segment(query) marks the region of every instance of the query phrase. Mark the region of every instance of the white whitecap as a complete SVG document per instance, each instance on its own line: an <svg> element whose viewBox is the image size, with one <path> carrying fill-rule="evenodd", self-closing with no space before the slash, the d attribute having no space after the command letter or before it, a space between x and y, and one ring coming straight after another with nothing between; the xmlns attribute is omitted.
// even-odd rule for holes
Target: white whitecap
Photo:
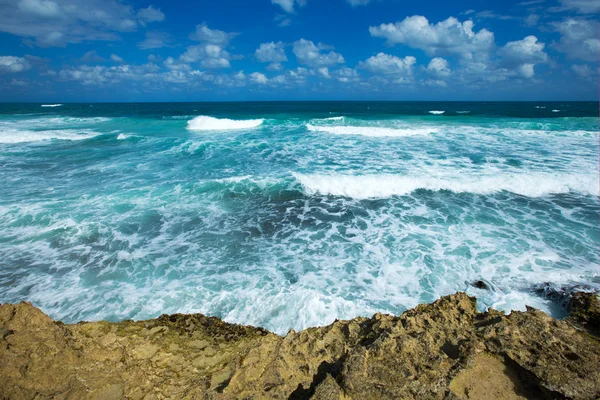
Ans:
<svg viewBox="0 0 600 400"><path fill-rule="evenodd" d="M295 178L300 182L308 194L315 194L341 196L358 199L381 198L388 198L394 196L407 195L419 189L437 191L446 190L458 193L490 194L502 191L506 191L530 197L539 197L551 194L566 193L573 191L591 195L598 195L598 185L597 176L591 175L564 174L560 175L539 172L527 174L510 174L490 176L453 176L445 178L440 178L429 176L408 176L380 174L359 176L336 174L329 175L309 174L294 174Z"/></svg>
<svg viewBox="0 0 600 400"><path fill-rule="evenodd" d="M45 105L41 105L41 107L59 107L64 105L62 104L43 104Z"/></svg>
<svg viewBox="0 0 600 400"><path fill-rule="evenodd" d="M43 131L17 130L10 129L0 131L0 143L9 144L46 141L53 140L67 140L72 141L89 139L99 135L100 133L88 130L83 131L79 130L47 130Z"/></svg>
<svg viewBox="0 0 600 400"><path fill-rule="evenodd" d="M120 134L117 136L117 140L125 140L131 137L131 135L124 134Z"/></svg>
<svg viewBox="0 0 600 400"><path fill-rule="evenodd" d="M562 110L554 109L556 110L552 110L552 112L557 113L561 111Z"/></svg>
<svg viewBox="0 0 600 400"><path fill-rule="evenodd" d="M259 127L264 121L264 119L238 120L222 119L206 116L198 116L189 121L188 120L187 129L198 131L211 131L234 130L249 129Z"/></svg>
<svg viewBox="0 0 600 400"><path fill-rule="evenodd" d="M307 129L311 132L320 132L343 135L356 135L374 137L398 137L422 135L427 135L431 133L435 133L439 130L435 128L391 128L367 126L321 126L309 124L306 124Z"/></svg>
<svg viewBox="0 0 600 400"><path fill-rule="evenodd" d="M440 115L445 113L445 111L435 110L429 111L430 114L436 115Z"/></svg>

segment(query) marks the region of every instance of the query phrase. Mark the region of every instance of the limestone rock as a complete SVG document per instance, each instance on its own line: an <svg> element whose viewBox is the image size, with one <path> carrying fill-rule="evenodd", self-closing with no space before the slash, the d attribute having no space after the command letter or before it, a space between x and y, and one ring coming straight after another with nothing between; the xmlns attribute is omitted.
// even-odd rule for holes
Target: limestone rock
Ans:
<svg viewBox="0 0 600 400"><path fill-rule="evenodd" d="M598 399L600 395L600 340L571 325L576 322L590 330L598 320L598 298L573 295L571 319L558 321L534 309L505 315L499 311L477 312L474 299L459 293L408 311L398 317L378 314L372 317L336 322L328 326L290 333L282 337L259 328L225 323L219 319L200 315L165 315L150 321L99 322L68 325L56 322L28 303L0 305L0 399L43 399L58 398L81 399L307 399L505 399L546 398Z"/></svg>

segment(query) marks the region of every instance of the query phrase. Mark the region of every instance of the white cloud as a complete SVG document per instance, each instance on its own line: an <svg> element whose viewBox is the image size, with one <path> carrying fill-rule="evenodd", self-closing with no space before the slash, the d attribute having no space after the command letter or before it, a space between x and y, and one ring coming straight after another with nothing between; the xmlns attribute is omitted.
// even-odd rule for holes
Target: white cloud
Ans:
<svg viewBox="0 0 600 400"><path fill-rule="evenodd" d="M594 70L588 65L572 65L572 70L579 76L585 78L591 77L597 74L598 72L599 71L594 72Z"/></svg>
<svg viewBox="0 0 600 400"><path fill-rule="evenodd" d="M26 71L31 68L31 64L24 58L12 56L0 56L0 74L9 73L16 73Z"/></svg>
<svg viewBox="0 0 600 400"><path fill-rule="evenodd" d="M270 63L266 68L267 70L272 71L279 71L283 69L284 68L282 64L280 63Z"/></svg>
<svg viewBox="0 0 600 400"><path fill-rule="evenodd" d="M356 70L354 69L349 68L345 67L333 72L332 74L339 82L346 83L356 82L360 81L360 77Z"/></svg>
<svg viewBox="0 0 600 400"><path fill-rule="evenodd" d="M62 10L56 2L51 0L20 0L17 5L20 11L31 14L38 15L44 17L61 17L63 14Z"/></svg>
<svg viewBox="0 0 600 400"><path fill-rule="evenodd" d="M446 77L450 76L452 72L449 66L448 61L443 58L437 57L432 59L429 63L427 67L427 72L438 77Z"/></svg>
<svg viewBox="0 0 600 400"><path fill-rule="evenodd" d="M140 49L151 49L160 48L164 47L169 46L172 41L171 36L167 33L154 31L150 31L145 33L145 39L137 44Z"/></svg>
<svg viewBox="0 0 600 400"><path fill-rule="evenodd" d="M85 41L111 41L120 39L119 33L135 31L138 27L138 23L156 21L161 11L150 6L138 11L118 0L12 0L8 1L4 0L0 6L0 31L27 38L33 38L34 42L28 39L28 44L34 44L44 47L64 46L69 43L79 43Z"/></svg>
<svg viewBox="0 0 600 400"><path fill-rule="evenodd" d="M201 24L196 26L196 31L189 35L190 39L198 41L205 42L223 47L227 46L229 42L238 34L233 32L229 33L219 30L215 29L211 29L205 24Z"/></svg>
<svg viewBox="0 0 600 400"><path fill-rule="evenodd" d="M596 0L559 0L562 4L564 9L570 9L575 10L581 13L594 13L600 11L600 1Z"/></svg>
<svg viewBox="0 0 600 400"><path fill-rule="evenodd" d="M110 57L113 62L119 63L123 64L124 63L124 59L113 53Z"/></svg>
<svg viewBox="0 0 600 400"><path fill-rule="evenodd" d="M191 68L187 63L176 60L172 57L168 57L163 63L163 64L167 69L177 71L187 71L191 70Z"/></svg>
<svg viewBox="0 0 600 400"><path fill-rule="evenodd" d="M494 33L482 28L478 33L473 31L473 22L469 20L462 23L453 16L436 24L432 24L423 16L414 15L394 24L384 24L368 28L372 36L386 38L389 44L404 44L411 47L421 49L431 56L447 54L457 54L469 59L479 53L487 53L494 46Z"/></svg>
<svg viewBox="0 0 600 400"><path fill-rule="evenodd" d="M522 76L526 78L532 78L535 74L534 68L534 64L527 63L520 65L517 69L518 73Z"/></svg>
<svg viewBox="0 0 600 400"><path fill-rule="evenodd" d="M203 67L208 68L229 68L231 55L219 45L207 43L209 44L205 44L197 45L188 47L186 52L179 58L184 62L189 63L200 62Z"/></svg>
<svg viewBox="0 0 600 400"><path fill-rule="evenodd" d="M321 67L316 70L317 74L324 78L329 79L331 78L329 71L327 67Z"/></svg>
<svg viewBox="0 0 600 400"><path fill-rule="evenodd" d="M144 9L140 9L137 13L137 17L141 23L146 23L157 22L164 21L165 17L164 13L160 9L156 9L151 5Z"/></svg>
<svg viewBox="0 0 600 400"><path fill-rule="evenodd" d="M299 63L315 68L332 66L337 64L341 64L345 62L342 55L333 51L324 52L332 47L322 44L316 45L311 41L301 39L293 43L293 51Z"/></svg>
<svg viewBox="0 0 600 400"><path fill-rule="evenodd" d="M527 36L522 40L509 42L500 49L499 53L503 56L505 64L509 66L513 66L517 65L542 63L547 61L548 57L544 50L545 44L539 42L536 36Z"/></svg>
<svg viewBox="0 0 600 400"><path fill-rule="evenodd" d="M248 75L250 82L263 85L268 83L268 79L264 74L257 72L255 72Z"/></svg>
<svg viewBox="0 0 600 400"><path fill-rule="evenodd" d="M161 72L158 66L151 63L140 65L124 65L108 67L102 66L90 66L86 65L64 69L59 74L60 79L66 81L77 81L84 85L105 86L120 84L124 82L139 82L147 85L156 86L160 86L167 83L172 83L192 85L199 84L199 80L204 80L206 73L196 70L172 70Z"/></svg>
<svg viewBox="0 0 600 400"><path fill-rule="evenodd" d="M283 42L279 41L279 42L262 43L259 47L255 52L255 55L258 61L267 63L280 63L288 60L284 50L284 46Z"/></svg>
<svg viewBox="0 0 600 400"><path fill-rule="evenodd" d="M554 28L561 33L560 41L555 46L558 50L563 52L573 59L580 59L586 61L597 61L600 53L600 40L598 37L598 32L600 29L600 24L596 21L570 18L561 22L557 22L553 24Z"/></svg>
<svg viewBox="0 0 600 400"><path fill-rule="evenodd" d="M412 67L416 62L415 57L409 56L401 58L383 53L380 53L375 56L370 57L365 61L359 63L359 68L363 68L375 74L401 74L408 75L412 74Z"/></svg>
<svg viewBox="0 0 600 400"><path fill-rule="evenodd" d="M295 12L295 8L294 10L295 5L302 6L306 5L306 0L271 0L272 4L276 4L282 7L283 10L288 13L292 13Z"/></svg>
<svg viewBox="0 0 600 400"><path fill-rule="evenodd" d="M369 4L372 1L370 0L345 0L353 7L360 6Z"/></svg>
<svg viewBox="0 0 600 400"><path fill-rule="evenodd" d="M97 54L96 50L92 50L87 52L82 56L80 60L83 62L87 63L91 63L104 62L107 60Z"/></svg>

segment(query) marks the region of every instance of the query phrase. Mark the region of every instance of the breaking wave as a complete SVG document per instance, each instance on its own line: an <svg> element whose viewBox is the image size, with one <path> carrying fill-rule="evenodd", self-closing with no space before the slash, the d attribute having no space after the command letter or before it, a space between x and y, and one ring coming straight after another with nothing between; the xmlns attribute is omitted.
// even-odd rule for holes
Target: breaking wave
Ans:
<svg viewBox="0 0 600 400"><path fill-rule="evenodd" d="M445 113L445 111L444 111L433 110L428 112L431 114L436 115L440 115Z"/></svg>
<svg viewBox="0 0 600 400"><path fill-rule="evenodd" d="M528 174L511 174L491 176L468 177L460 177L456 176L445 179L423 176L375 175L360 176L336 174L330 175L306 174L294 174L295 178L300 182L308 194L315 194L341 196L358 199L381 198L388 198L394 196L407 195L419 189L434 191L440 191L445 190L457 193L490 194L497 192L505 191L529 197L539 197L551 194L577 192L589 195L598 195L598 181L594 176L570 174L555 175L541 172Z"/></svg>
<svg viewBox="0 0 600 400"><path fill-rule="evenodd" d="M51 130L41 131L19 130L2 130L0 133L0 143L7 144L34 142L57 140L67 140L72 141L89 139L102 134L89 130Z"/></svg>
<svg viewBox="0 0 600 400"><path fill-rule="evenodd" d="M189 121L188 120L187 129L198 131L210 131L233 130L250 129L255 128L263 124L264 119L238 120L222 119L206 116L198 116Z"/></svg>
<svg viewBox="0 0 600 400"><path fill-rule="evenodd" d="M311 132L320 132L343 135L355 135L375 137L398 137L422 135L426 135L438 132L437 128L390 128L367 126L319 126L310 124L306 124L307 129Z"/></svg>
<svg viewBox="0 0 600 400"><path fill-rule="evenodd" d="M41 105L41 107L59 107L64 105L62 104L43 104L45 105Z"/></svg>

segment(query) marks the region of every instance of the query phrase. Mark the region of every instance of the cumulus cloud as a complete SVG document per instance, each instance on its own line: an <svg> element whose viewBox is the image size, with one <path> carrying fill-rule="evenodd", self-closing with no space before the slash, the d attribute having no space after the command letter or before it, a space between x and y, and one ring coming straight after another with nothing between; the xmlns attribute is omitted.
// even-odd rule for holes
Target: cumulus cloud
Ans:
<svg viewBox="0 0 600 400"><path fill-rule="evenodd" d="M258 72L255 72L248 75L248 79L253 83L263 85L268 83L269 81L267 77L263 74Z"/></svg>
<svg viewBox="0 0 600 400"><path fill-rule="evenodd" d="M431 24L425 16L414 15L394 24L390 23L369 27L370 34L375 37L385 38L389 44L402 44L425 51L430 56L449 54L455 54L467 58L473 58L474 54L487 53L494 45L494 34L486 29L482 29L477 32L473 31L474 22L469 20L462 23L453 16L436 24Z"/></svg>
<svg viewBox="0 0 600 400"><path fill-rule="evenodd" d="M116 0L16 0L14 1L3 1L0 5L0 31L28 38L34 38L33 44L44 47L51 47L64 46L69 43L79 43L83 41L90 41L103 40L107 41L119 39L119 33L135 31L140 23L154 22L165 18L163 13L151 6L137 11L131 7Z"/></svg>
<svg viewBox="0 0 600 400"><path fill-rule="evenodd" d="M156 9L151 5L144 9L140 9L137 13L137 17L141 23L146 23L157 22L164 21L165 17L164 13L160 9Z"/></svg>
<svg viewBox="0 0 600 400"><path fill-rule="evenodd" d="M229 61L231 57L230 53L220 46L215 44L208 43L189 47L188 47L186 52L179 58L184 62L189 63L200 62L201 65L206 68L230 68L230 63Z"/></svg>
<svg viewBox="0 0 600 400"><path fill-rule="evenodd" d="M416 57L408 56L402 59L396 56L389 55L381 52L375 56L373 56L364 61L359 63L359 68L363 68L375 74L401 74L408 75L412 74L412 68L416 61Z"/></svg>
<svg viewBox="0 0 600 400"><path fill-rule="evenodd" d="M557 22L553 24L555 30L561 33L561 37L559 42L555 46L558 50L567 54L569 58L587 61L597 61L600 53L600 40L597 35L600 29L600 22L581 19L576 19L570 18L561 22Z"/></svg>
<svg viewBox="0 0 600 400"><path fill-rule="evenodd" d="M91 66L85 65L63 69L59 74L60 79L66 81L77 81L84 85L99 86L106 86L120 84L124 82L139 82L151 85L159 85L165 83L196 84L200 78L204 81L205 73L197 70L170 70L161 72L159 67L151 63L141 65L124 65L108 67L104 66Z"/></svg>
<svg viewBox="0 0 600 400"><path fill-rule="evenodd" d="M333 72L332 74L336 80L337 79L340 82L345 83L349 83L356 82L360 81L360 77L356 70L351 68L350 68L345 67Z"/></svg>
<svg viewBox="0 0 600 400"><path fill-rule="evenodd" d="M333 51L326 52L332 47L319 43L318 47L311 41L301 39L293 43L293 51L299 63L306 65L313 68L328 67L338 64L341 64L345 62L342 55Z"/></svg>
<svg viewBox="0 0 600 400"><path fill-rule="evenodd" d="M545 44L539 42L536 36L528 36L524 39L506 43L500 50L500 53L504 58L505 63L509 65L536 64L548 61L548 56L544 51Z"/></svg>
<svg viewBox="0 0 600 400"><path fill-rule="evenodd" d="M306 0L271 0L272 4L276 4L280 6L284 11L288 13L292 13L295 12L295 5L301 6L301 7L306 5Z"/></svg>
<svg viewBox="0 0 600 400"><path fill-rule="evenodd" d="M232 39L238 34L234 32L230 32L230 33L215 29L211 29L204 23L196 26L196 31L189 35L190 39L198 41L205 42L223 47L227 46Z"/></svg>
<svg viewBox="0 0 600 400"><path fill-rule="evenodd" d="M279 41L279 42L262 43L259 47L255 52L255 56L258 61L268 63L279 63L283 62L288 61L287 57L285 53L284 46L283 42Z"/></svg>
<svg viewBox="0 0 600 400"><path fill-rule="evenodd" d="M452 72L449 66L448 61L443 58L437 57L431 60L426 68L427 72L435 76L440 77L446 77L450 76Z"/></svg>
<svg viewBox="0 0 600 400"><path fill-rule="evenodd" d="M26 71L30 69L31 65L28 60L24 58L12 56L0 56L0 74L11 73L16 73Z"/></svg>

